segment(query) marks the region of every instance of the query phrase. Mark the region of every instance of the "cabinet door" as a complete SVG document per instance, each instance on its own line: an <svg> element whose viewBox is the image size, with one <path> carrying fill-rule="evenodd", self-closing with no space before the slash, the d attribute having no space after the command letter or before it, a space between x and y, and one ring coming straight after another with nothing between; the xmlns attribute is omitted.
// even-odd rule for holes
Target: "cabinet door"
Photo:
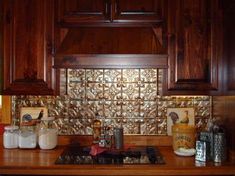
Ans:
<svg viewBox="0 0 235 176"><path fill-rule="evenodd" d="M204 95L208 91L212 90L217 91L219 87L219 71L221 66L220 63L222 51L221 24L219 4L217 0L173 0L169 2L168 15L168 51L169 57L168 84L168 90L193 91L190 93L201 91Z"/></svg>
<svg viewBox="0 0 235 176"><path fill-rule="evenodd" d="M111 21L120 22L136 23L137 22L158 22L162 20L163 4L164 0L134 0L136 1L130 0L115 0L112 4L111 11L113 15Z"/></svg>
<svg viewBox="0 0 235 176"><path fill-rule="evenodd" d="M233 22L234 20L235 22L235 2L233 1L224 1L227 3L224 3L225 13L225 29L224 34L225 42L224 49L225 53L224 57L226 62L225 79L225 93L228 94L234 95L235 93L235 49L235 26Z"/></svg>
<svg viewBox="0 0 235 176"><path fill-rule="evenodd" d="M110 3L106 0L58 0L57 3L56 7L57 11L57 21L61 24L66 24L70 25L84 23L90 23L105 22L109 22L110 17Z"/></svg>
<svg viewBox="0 0 235 176"><path fill-rule="evenodd" d="M3 71L4 69L3 78L3 94L9 94L16 95L23 94L50 95L54 93L53 89L54 85L53 76L54 72L52 68L53 59L52 54L53 26L53 9L53 0L4 0L3 3L3 50Z"/></svg>

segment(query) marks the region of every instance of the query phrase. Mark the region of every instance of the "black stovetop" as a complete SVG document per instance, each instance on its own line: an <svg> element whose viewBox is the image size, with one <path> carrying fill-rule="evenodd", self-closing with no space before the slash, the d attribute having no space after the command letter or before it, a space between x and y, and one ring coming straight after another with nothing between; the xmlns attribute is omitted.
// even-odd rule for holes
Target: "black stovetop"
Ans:
<svg viewBox="0 0 235 176"><path fill-rule="evenodd" d="M63 152L57 159L55 163L56 164L165 164L165 163L161 154L157 147L148 146L146 147L132 147L125 150L117 150L111 149L104 152L95 156L93 156L89 154L90 150L90 147L72 146L68 146Z"/></svg>

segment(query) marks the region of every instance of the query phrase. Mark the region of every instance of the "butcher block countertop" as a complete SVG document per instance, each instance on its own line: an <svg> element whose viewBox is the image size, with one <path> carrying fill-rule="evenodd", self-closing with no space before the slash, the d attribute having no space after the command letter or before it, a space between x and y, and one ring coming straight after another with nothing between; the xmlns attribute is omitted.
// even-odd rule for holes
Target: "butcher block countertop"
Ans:
<svg viewBox="0 0 235 176"><path fill-rule="evenodd" d="M62 153L66 146L64 145L59 145L56 149L52 150L46 150L34 149L30 150L16 149L4 149L1 143L0 152L0 174L25 175L137 175L178 175L235 175L235 162L228 162L221 164L216 165L212 162L207 163L205 166L195 164L194 157L182 157L176 156L170 146L160 146L158 147L164 158L166 164L162 165L150 165L112 165L114 164L106 165L56 165L54 164L59 155Z"/></svg>

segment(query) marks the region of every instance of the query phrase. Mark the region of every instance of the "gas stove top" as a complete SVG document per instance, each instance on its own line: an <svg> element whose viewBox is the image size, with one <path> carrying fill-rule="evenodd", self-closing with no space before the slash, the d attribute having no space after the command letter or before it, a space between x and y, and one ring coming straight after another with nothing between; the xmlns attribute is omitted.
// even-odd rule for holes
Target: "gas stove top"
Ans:
<svg viewBox="0 0 235 176"><path fill-rule="evenodd" d="M144 147L135 147L129 148L125 150L117 150L111 149L104 152L95 156L93 156L89 154L90 150L90 147L73 146L69 146L69 147L65 149L63 153L58 157L55 163L56 164L165 164L164 160L158 148L150 146Z"/></svg>

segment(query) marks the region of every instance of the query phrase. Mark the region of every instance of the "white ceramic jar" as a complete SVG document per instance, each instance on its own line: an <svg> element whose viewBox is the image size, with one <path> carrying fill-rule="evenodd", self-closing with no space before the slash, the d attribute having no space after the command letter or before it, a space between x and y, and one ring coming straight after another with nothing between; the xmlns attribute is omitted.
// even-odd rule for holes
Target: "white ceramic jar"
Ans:
<svg viewBox="0 0 235 176"><path fill-rule="evenodd" d="M37 144L37 136L35 128L35 126L23 126L20 128L19 137L19 148L27 149L31 149L36 148Z"/></svg>
<svg viewBox="0 0 235 176"><path fill-rule="evenodd" d="M39 141L39 147L42 149L53 149L57 146L58 138L58 131L54 124L53 123L54 118L52 117L41 118L40 128L38 133L39 138L38 143Z"/></svg>
<svg viewBox="0 0 235 176"><path fill-rule="evenodd" d="M4 129L3 140L3 144L4 148L12 149L14 148L18 148L18 139L19 127L17 126L5 126Z"/></svg>

